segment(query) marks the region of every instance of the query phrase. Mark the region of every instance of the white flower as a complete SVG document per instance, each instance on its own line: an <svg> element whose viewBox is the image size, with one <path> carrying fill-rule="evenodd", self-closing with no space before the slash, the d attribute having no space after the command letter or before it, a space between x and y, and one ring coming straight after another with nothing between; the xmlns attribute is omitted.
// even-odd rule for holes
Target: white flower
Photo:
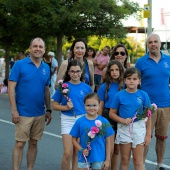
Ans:
<svg viewBox="0 0 170 170"><path fill-rule="evenodd" d="M101 127L102 126L102 122L100 120L96 120L95 123L97 127Z"/></svg>
<svg viewBox="0 0 170 170"><path fill-rule="evenodd" d="M63 83L63 80L59 80L58 83L58 84Z"/></svg>

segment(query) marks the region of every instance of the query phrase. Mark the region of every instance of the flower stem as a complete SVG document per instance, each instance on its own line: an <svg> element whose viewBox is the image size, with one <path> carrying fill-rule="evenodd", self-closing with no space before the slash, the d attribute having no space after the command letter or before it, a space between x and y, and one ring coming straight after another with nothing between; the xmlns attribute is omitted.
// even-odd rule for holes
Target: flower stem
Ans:
<svg viewBox="0 0 170 170"><path fill-rule="evenodd" d="M76 115L72 107L71 110L72 112L76 119Z"/></svg>

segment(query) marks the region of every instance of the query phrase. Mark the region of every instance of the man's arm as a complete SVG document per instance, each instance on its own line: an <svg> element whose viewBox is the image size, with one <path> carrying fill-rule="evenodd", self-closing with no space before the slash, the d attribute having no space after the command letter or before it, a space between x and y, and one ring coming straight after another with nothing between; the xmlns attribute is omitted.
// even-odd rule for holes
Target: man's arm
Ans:
<svg viewBox="0 0 170 170"><path fill-rule="evenodd" d="M47 125L51 122L51 118L52 119L50 110L51 110L50 96L50 91L49 86L46 86L45 89L45 103L47 111L46 112L45 121L47 121L46 125Z"/></svg>
<svg viewBox="0 0 170 170"><path fill-rule="evenodd" d="M9 81L8 84L8 96L12 112L11 115L12 113L12 122L15 124L19 122L19 115L16 104L15 93L15 88L17 83L13 81Z"/></svg>

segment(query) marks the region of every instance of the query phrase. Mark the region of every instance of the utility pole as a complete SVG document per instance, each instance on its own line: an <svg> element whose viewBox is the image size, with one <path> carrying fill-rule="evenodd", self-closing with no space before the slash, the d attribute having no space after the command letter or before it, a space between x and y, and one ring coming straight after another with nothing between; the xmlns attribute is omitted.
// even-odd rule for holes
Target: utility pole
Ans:
<svg viewBox="0 0 170 170"><path fill-rule="evenodd" d="M148 23L147 36L149 36L152 32L152 0L148 0L148 4L150 5L150 17L148 19Z"/></svg>
<svg viewBox="0 0 170 170"><path fill-rule="evenodd" d="M147 32L147 38L152 32L152 0L148 0L148 4L145 4L144 7L144 18L147 18L147 30L146 28ZM147 46L146 44L146 53L148 51Z"/></svg>

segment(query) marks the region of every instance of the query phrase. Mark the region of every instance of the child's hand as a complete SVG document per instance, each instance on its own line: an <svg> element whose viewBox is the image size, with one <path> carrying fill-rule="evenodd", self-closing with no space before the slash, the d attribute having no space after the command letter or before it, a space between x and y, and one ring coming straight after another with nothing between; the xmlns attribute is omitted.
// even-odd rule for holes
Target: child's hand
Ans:
<svg viewBox="0 0 170 170"><path fill-rule="evenodd" d="M147 146L150 144L151 140L151 135L146 135L144 141L144 145Z"/></svg>
<svg viewBox="0 0 170 170"><path fill-rule="evenodd" d="M109 168L110 162L106 160L105 160L102 166L102 168L103 170L107 170Z"/></svg>
<svg viewBox="0 0 170 170"><path fill-rule="evenodd" d="M68 103L67 101L67 105L69 109L73 108L73 104L70 100Z"/></svg>
<svg viewBox="0 0 170 170"><path fill-rule="evenodd" d="M124 118L124 123L123 124L127 125L131 123L132 123L132 119L130 118L126 118L125 120Z"/></svg>
<svg viewBox="0 0 170 170"><path fill-rule="evenodd" d="M88 149L84 149L83 152L84 155L87 156L89 155L89 150Z"/></svg>

